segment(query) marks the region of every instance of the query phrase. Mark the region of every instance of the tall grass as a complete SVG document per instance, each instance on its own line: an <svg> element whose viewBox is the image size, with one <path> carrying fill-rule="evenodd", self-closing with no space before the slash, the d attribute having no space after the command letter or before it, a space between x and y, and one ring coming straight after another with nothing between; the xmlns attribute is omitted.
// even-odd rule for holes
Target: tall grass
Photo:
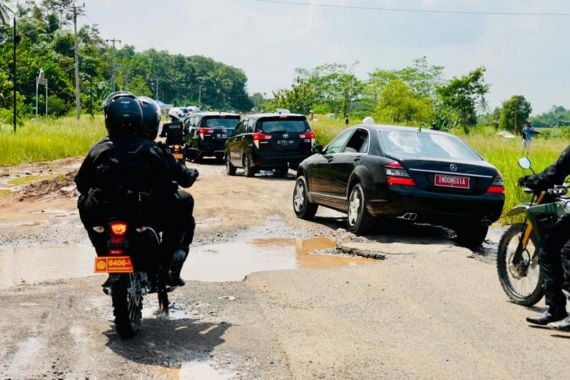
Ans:
<svg viewBox="0 0 570 380"><path fill-rule="evenodd" d="M27 121L14 132L11 126L0 125L0 166L6 166L25 163L50 160L85 155L90 147L92 145L106 134L102 117L94 117L85 116L79 121L71 117L56 119L40 119Z"/></svg>
<svg viewBox="0 0 570 380"><path fill-rule="evenodd" d="M504 211L508 210L518 203L528 200L529 195L524 193L517 185L517 179L524 175L533 174L528 170L523 170L518 165L518 160L522 155L520 137L509 139L495 136L495 130L478 128L471 135L466 135L459 130L450 132L457 135L500 171L504 180L506 201ZM570 140L563 138L535 138L532 143L532 150L528 156L532 163L533 169L537 172L541 171L555 161L563 150L570 144ZM317 142L323 146L347 127L342 120L330 120L324 116L319 115L310 123L317 136Z"/></svg>

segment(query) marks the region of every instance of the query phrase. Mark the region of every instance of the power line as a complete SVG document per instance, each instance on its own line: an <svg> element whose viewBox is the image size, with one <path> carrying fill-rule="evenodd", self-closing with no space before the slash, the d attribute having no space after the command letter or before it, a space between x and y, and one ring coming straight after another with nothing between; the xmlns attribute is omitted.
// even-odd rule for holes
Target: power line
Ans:
<svg viewBox="0 0 570 380"><path fill-rule="evenodd" d="M259 2L273 4L277 4L297 6L316 7L329 8L366 10L386 12L401 13L435 14L469 15L503 16L527 16L556 17L566 17L570 16L570 12L526 12L504 11L477 11L447 10L425 9L382 7L351 5L345 5L325 3L308 3L296 1L280 0L253 0Z"/></svg>

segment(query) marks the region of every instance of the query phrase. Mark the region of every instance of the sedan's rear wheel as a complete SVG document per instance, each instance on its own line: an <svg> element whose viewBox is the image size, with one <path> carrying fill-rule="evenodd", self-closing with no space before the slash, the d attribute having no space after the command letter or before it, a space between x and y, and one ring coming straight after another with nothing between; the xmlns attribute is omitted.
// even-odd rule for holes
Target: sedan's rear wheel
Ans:
<svg viewBox="0 0 570 380"><path fill-rule="evenodd" d="M347 219L348 230L356 234L362 234L368 231L372 223L372 217L368 212L366 206L366 199L363 188L360 184L356 184L352 189L349 198L348 212Z"/></svg>
<svg viewBox="0 0 570 380"><path fill-rule="evenodd" d="M306 181L304 177L300 176L297 180L294 188L293 197L293 206L296 216L303 219L309 219L313 218L317 211L318 205L309 201Z"/></svg>

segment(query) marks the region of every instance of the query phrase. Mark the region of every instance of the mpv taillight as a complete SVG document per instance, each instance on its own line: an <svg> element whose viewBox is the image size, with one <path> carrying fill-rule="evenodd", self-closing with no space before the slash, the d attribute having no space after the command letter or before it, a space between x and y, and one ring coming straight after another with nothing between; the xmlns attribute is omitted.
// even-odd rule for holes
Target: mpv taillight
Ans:
<svg viewBox="0 0 570 380"><path fill-rule="evenodd" d="M387 182L388 185L412 186L416 186L415 181L411 178L407 172L399 162L395 161L385 165L385 169Z"/></svg>
<svg viewBox="0 0 570 380"><path fill-rule="evenodd" d="M203 139L205 135L213 134L214 133L214 129L206 128L199 128L198 131L198 133L201 139Z"/></svg>
<svg viewBox="0 0 570 380"><path fill-rule="evenodd" d="M310 140L311 144L313 146L316 140L316 133L313 131L308 131L306 132L298 134L300 139ZM307 140L306 142L308 142Z"/></svg>
<svg viewBox="0 0 570 380"><path fill-rule="evenodd" d="M263 133L264 132L256 132L252 134L253 141L254 143L257 148L259 148L259 142L262 141L269 140L273 137L271 135Z"/></svg>

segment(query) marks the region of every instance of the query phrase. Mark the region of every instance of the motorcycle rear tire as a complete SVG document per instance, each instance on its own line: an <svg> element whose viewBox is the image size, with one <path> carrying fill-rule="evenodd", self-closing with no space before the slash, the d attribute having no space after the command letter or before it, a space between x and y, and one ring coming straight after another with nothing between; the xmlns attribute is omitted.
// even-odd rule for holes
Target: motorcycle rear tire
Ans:
<svg viewBox="0 0 570 380"><path fill-rule="evenodd" d="M510 242L514 239L520 239L520 235L524 233L527 224L519 223L510 226L501 238L498 249L497 256L497 270L500 283L506 294L513 303L524 306L532 306L539 302L545 294L541 285L543 276L540 268L537 282L533 289L523 295L517 292L510 279L508 272L509 270L507 260L509 260L508 253L508 247ZM539 247L533 236L531 239L535 247Z"/></svg>
<svg viewBox="0 0 570 380"><path fill-rule="evenodd" d="M134 293L128 291L129 287L141 290L141 284L135 283L140 281L137 276L128 274L121 275L119 279L113 283L111 293L115 319L115 325L118 335L123 339L133 338L139 331L141 326L143 297L141 292Z"/></svg>

